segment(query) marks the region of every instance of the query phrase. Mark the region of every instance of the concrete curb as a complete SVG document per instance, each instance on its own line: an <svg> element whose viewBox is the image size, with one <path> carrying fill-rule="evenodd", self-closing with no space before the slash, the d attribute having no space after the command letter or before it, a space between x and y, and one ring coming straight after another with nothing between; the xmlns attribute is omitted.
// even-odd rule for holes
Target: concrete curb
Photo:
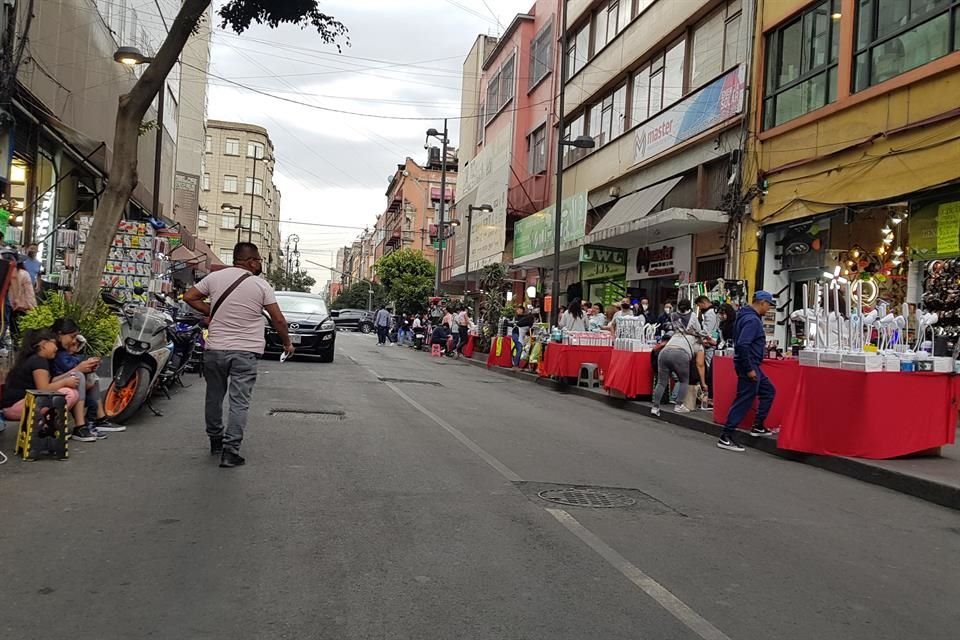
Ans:
<svg viewBox="0 0 960 640"><path fill-rule="evenodd" d="M948 508L960 510L960 486L941 483L875 465L867 461L851 458L815 455L778 449L775 438L766 437L756 438L745 435L739 439L743 445L784 459L809 465L862 481L880 486ZM499 374L545 386L563 393L570 393L604 403L616 408L657 419L650 415L650 404L613 397L584 388L568 385L552 379L542 378L520 371L496 367L489 369ZM659 419L665 422L710 435L719 437L722 428L708 420L696 417L697 413L678 414L665 408ZM465 357L462 361L487 369L486 362Z"/></svg>

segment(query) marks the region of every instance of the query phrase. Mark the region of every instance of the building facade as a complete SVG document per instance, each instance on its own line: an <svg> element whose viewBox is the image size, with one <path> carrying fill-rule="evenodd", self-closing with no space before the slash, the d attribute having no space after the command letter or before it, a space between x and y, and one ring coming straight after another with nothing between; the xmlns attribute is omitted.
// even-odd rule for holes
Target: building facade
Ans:
<svg viewBox="0 0 960 640"><path fill-rule="evenodd" d="M4 240L15 244L38 241L48 273L56 273L62 266L54 229L72 216L94 214L99 203L113 146L118 97L130 90L143 68L125 66L113 61L114 52L121 46L134 46L148 56L155 54L166 35L162 20L172 20L181 5L175 0L159 0L156 4L127 0L52 0L38 3L16 2L17 39L27 35L24 58L17 72L15 87L0 133L0 146L9 159L0 172L0 185L13 206ZM138 161L140 179L128 206L128 216L156 215L172 218L174 178L180 120L181 64L171 70L161 96L166 112L162 128L160 185L153 185L155 132L141 138ZM160 191L160 211L151 211L154 191ZM143 120L157 121L156 101ZM28 20L27 11L32 5L33 17Z"/></svg>
<svg viewBox="0 0 960 640"><path fill-rule="evenodd" d="M731 275L731 210L735 210L739 191L739 166L744 135L744 104L752 23L751 3L738 0L695 0L679 3L664 0L606 1L571 0L567 4L567 24L562 41L566 77L564 83L563 140L572 141L584 135L592 139L593 149L565 147L561 231L561 303L575 296L608 303L625 294L635 298L646 297L655 305L677 298L684 286L694 282L716 287L718 278ZM553 211L521 223L515 243L514 263L546 268L553 262Z"/></svg>
<svg viewBox="0 0 960 640"><path fill-rule="evenodd" d="M514 262L514 227L517 222L542 210L551 202L555 161L556 117L554 98L559 85L557 74L558 0L539 0L529 11L514 18L499 39L479 35L464 61L460 138L460 171L456 218L461 222L452 240L451 262L443 272L445 284L475 289L480 270L489 264ZM467 233L470 237L469 265L467 258Z"/></svg>
<svg viewBox="0 0 960 640"><path fill-rule="evenodd" d="M201 178L200 207L198 219L198 235L206 241L225 264L232 264L232 250L236 242L249 240L257 244L265 261L264 268L280 268L280 193L274 183L275 150L267 130L257 125L213 120L209 120L204 144L205 170Z"/></svg>
<svg viewBox="0 0 960 640"><path fill-rule="evenodd" d="M803 284L821 280L827 274L864 282L864 303L882 300L893 306L921 303L935 260L960 257L957 223L960 218L960 11L956 2L823 0L816 2L788 1L764 4L756 23L750 128L753 132L746 154L746 194L751 206L743 226L740 275L779 295L775 337L783 342L790 339L785 315L804 305ZM959 321L945 320L948 331Z"/></svg>

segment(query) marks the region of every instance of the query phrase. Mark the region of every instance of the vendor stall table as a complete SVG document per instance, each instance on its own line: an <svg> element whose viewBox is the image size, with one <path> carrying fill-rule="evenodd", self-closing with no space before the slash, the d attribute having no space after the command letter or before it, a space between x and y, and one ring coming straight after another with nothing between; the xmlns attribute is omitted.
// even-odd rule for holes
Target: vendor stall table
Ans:
<svg viewBox="0 0 960 640"><path fill-rule="evenodd" d="M955 441L960 380L957 376L937 373L860 372L804 366L799 368L798 382L793 390L779 390L793 397L784 415L778 442L780 448L817 454L875 459L888 459L933 450Z"/></svg>
<svg viewBox="0 0 960 640"><path fill-rule="evenodd" d="M793 403L793 391L796 387L800 369L799 362L794 359L777 360L773 359L765 359L762 366L763 371L770 379L777 391L770 414L765 422L765 426L774 429L781 425L788 408ZM733 364L733 358L716 356L712 360L713 373L712 377L713 393L713 421L717 424L725 424L727 415L736 395L737 379ZM748 429L753 425L756 402L739 426Z"/></svg>
<svg viewBox="0 0 960 640"><path fill-rule="evenodd" d="M513 342L512 338L508 336L497 337L492 340L489 353L487 359L487 367L499 366L505 368L513 368L512 349Z"/></svg>
<svg viewBox="0 0 960 640"><path fill-rule="evenodd" d="M614 350L610 356L609 364L604 370L603 387L609 391L616 391L628 398L634 398L638 396L651 396L653 389L653 371L650 351L635 352Z"/></svg>
<svg viewBox="0 0 960 640"><path fill-rule="evenodd" d="M607 370L613 350L611 346L585 346L567 345L559 343L549 343L542 354L538 372L541 377L555 377L578 378L581 364L590 363L598 364L602 373Z"/></svg>

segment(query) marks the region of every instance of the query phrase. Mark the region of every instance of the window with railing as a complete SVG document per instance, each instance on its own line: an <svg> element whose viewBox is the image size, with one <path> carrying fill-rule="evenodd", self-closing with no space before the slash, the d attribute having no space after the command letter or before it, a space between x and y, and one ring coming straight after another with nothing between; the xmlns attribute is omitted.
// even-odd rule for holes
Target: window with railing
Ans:
<svg viewBox="0 0 960 640"><path fill-rule="evenodd" d="M840 0L828 0L817 4L766 36L767 59L764 98L764 128L774 127L835 101L837 94L837 76L840 28Z"/></svg>
<svg viewBox="0 0 960 640"><path fill-rule="evenodd" d="M854 55L853 90L858 91L883 82L960 49L960 0L859 0L857 8Z"/></svg>

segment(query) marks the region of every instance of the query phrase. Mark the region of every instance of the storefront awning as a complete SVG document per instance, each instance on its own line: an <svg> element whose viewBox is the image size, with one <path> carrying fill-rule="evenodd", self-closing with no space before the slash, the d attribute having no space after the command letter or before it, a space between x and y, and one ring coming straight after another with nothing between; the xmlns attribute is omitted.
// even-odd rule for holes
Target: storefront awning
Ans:
<svg viewBox="0 0 960 640"><path fill-rule="evenodd" d="M723 228L729 222L729 215L722 211L707 209L671 208L654 213L649 213L640 218L600 230L600 225L585 239L584 244L596 244L620 248L632 248L647 245L661 240L710 231Z"/></svg>
<svg viewBox="0 0 960 640"><path fill-rule="evenodd" d="M658 206L661 202L683 178L678 177L646 188L620 199L591 232L591 237L609 230L615 230L628 225L645 217Z"/></svg>

